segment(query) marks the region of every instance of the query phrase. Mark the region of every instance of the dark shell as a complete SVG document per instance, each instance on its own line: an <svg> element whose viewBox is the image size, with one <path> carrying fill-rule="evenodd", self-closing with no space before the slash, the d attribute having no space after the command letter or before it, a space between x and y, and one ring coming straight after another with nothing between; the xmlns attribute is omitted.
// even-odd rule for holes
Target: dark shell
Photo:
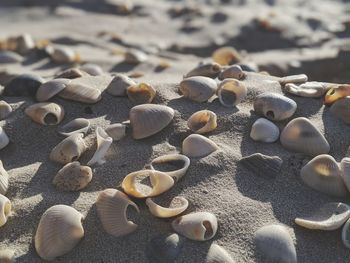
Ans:
<svg viewBox="0 0 350 263"><path fill-rule="evenodd" d="M5 96L35 96L40 85L45 82L45 80L39 76L32 74L23 74L14 78L5 86L4 93Z"/></svg>
<svg viewBox="0 0 350 263"><path fill-rule="evenodd" d="M87 73L82 72L80 69L76 68L71 68L64 70L65 71L59 73L55 78L60 78L73 79L81 77L85 75L87 75Z"/></svg>
<svg viewBox="0 0 350 263"><path fill-rule="evenodd" d="M264 155L260 153L256 153L249 156L243 157L240 161L247 169L253 172L257 175L262 176L272 177L275 178L279 173L280 172L283 161L280 157L276 156L270 156Z"/></svg>

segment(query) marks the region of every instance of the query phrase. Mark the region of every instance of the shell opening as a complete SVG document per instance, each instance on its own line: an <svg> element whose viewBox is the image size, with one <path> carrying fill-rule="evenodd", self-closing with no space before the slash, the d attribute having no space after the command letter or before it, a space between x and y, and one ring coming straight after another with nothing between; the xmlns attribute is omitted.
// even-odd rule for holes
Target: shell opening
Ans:
<svg viewBox="0 0 350 263"><path fill-rule="evenodd" d="M58 123L58 119L57 116L52 113L48 113L44 118L44 122L48 125L54 125Z"/></svg>
<svg viewBox="0 0 350 263"><path fill-rule="evenodd" d="M221 92L221 98L224 103L224 104L231 105L235 104L236 100L237 100L237 96L236 93L233 92L227 89L223 88Z"/></svg>
<svg viewBox="0 0 350 263"><path fill-rule="evenodd" d="M169 172L178 170L184 167L185 165L185 161L183 160L170 160L165 162L166 161L153 162L152 165L156 171L157 170L163 172Z"/></svg>
<svg viewBox="0 0 350 263"><path fill-rule="evenodd" d="M333 88L331 88L328 93L327 95L334 95L335 93L335 89Z"/></svg>
<svg viewBox="0 0 350 263"><path fill-rule="evenodd" d="M202 224L205 228L206 230L204 236L205 239L208 239L212 237L214 233L213 230L212 226L210 222L211 221L206 220L202 222Z"/></svg>
<svg viewBox="0 0 350 263"><path fill-rule="evenodd" d="M273 120L275 117L275 116L274 112L270 110L271 111L267 111L266 114L267 117Z"/></svg>

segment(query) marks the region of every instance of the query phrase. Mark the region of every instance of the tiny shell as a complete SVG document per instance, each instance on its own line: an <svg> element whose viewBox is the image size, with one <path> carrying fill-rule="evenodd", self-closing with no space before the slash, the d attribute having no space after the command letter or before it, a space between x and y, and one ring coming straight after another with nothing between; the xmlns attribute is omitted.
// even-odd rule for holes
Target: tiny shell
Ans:
<svg viewBox="0 0 350 263"><path fill-rule="evenodd" d="M80 67L81 71L82 70L90 75L95 76L102 75L104 73L102 68L99 65L88 63Z"/></svg>
<svg viewBox="0 0 350 263"><path fill-rule="evenodd" d="M76 133L82 133L86 134L88 131L90 127L90 122L88 119L82 118L77 118L67 123L61 127L59 128L58 132L63 135L68 137L69 136Z"/></svg>
<svg viewBox="0 0 350 263"><path fill-rule="evenodd" d="M249 156L243 157L240 161L247 169L251 171L260 176L270 177L275 178L279 173L281 169L283 162L283 161L280 157L276 156L270 156L264 155L260 153L256 153Z"/></svg>
<svg viewBox="0 0 350 263"><path fill-rule="evenodd" d="M342 241L345 246L349 249L350 249L350 219L348 219L345 224L342 230Z"/></svg>
<svg viewBox="0 0 350 263"><path fill-rule="evenodd" d="M205 263L235 263L235 262L228 252L222 247L214 243L212 243L208 251L205 261Z"/></svg>
<svg viewBox="0 0 350 263"><path fill-rule="evenodd" d="M14 52L10 51L0 51L0 64L17 63L19 63L23 61L24 59L22 56Z"/></svg>
<svg viewBox="0 0 350 263"><path fill-rule="evenodd" d="M107 152L113 141L111 137L109 137L107 133L100 127L97 127L96 131L97 147L96 151L91 159L87 164L91 166L95 164L101 165L106 162L105 157L104 157Z"/></svg>
<svg viewBox="0 0 350 263"><path fill-rule="evenodd" d="M63 107L55 103L48 103L44 102L42 103L37 103L30 106L25 109L25 113L34 121L40 124L45 125L55 125L60 123L64 117L64 111Z"/></svg>
<svg viewBox="0 0 350 263"><path fill-rule="evenodd" d="M133 64L138 64L143 62L147 60L148 58L147 54L140 50L134 49L129 49L125 54L125 58L124 58L126 63Z"/></svg>
<svg viewBox="0 0 350 263"><path fill-rule="evenodd" d="M167 174L177 181L183 176L185 175L188 169L190 164L190 160L187 156L179 154L170 154L166 155L163 155L156 158L151 161L150 167L151 169L160 171ZM164 166L162 167L158 167L162 165Z"/></svg>
<svg viewBox="0 0 350 263"><path fill-rule="evenodd" d="M223 80L227 78L231 78L235 79L240 80L244 79L246 77L246 73L244 73L240 65L233 65L224 69L220 74L218 78L221 80Z"/></svg>
<svg viewBox="0 0 350 263"><path fill-rule="evenodd" d="M204 157L219 149L217 145L214 142L207 138L201 135L197 134L192 134L185 138L185 139L182 144L182 150L183 154L189 157Z"/></svg>
<svg viewBox="0 0 350 263"><path fill-rule="evenodd" d="M126 134L126 130L127 126L124 124L120 123L116 123L108 126L105 130L108 135L114 140L112 141L117 141L123 138Z"/></svg>
<svg viewBox="0 0 350 263"><path fill-rule="evenodd" d="M8 179L9 181L9 175L5 169L4 169L2 161L0 159L0 193L1 195L5 195L8 189L9 184Z"/></svg>
<svg viewBox="0 0 350 263"><path fill-rule="evenodd" d="M14 263L15 261L15 252L14 250L5 248L6 249L0 249L0 262L3 263Z"/></svg>
<svg viewBox="0 0 350 263"><path fill-rule="evenodd" d="M213 60L221 65L229 65L234 64L240 61L241 59L241 57L237 51L237 50L232 47L229 47L225 46L227 47L222 47L214 51L212 55Z"/></svg>
<svg viewBox="0 0 350 263"><path fill-rule="evenodd" d="M298 85L292 83L288 83L285 85L283 90L294 95L300 96L303 97L308 97L317 98L323 96L330 88L326 83L313 81L311 82L307 82L302 84L298 86Z"/></svg>
<svg viewBox="0 0 350 263"><path fill-rule="evenodd" d="M342 159L340 163L340 168L342 176L342 177L347 188L350 192L350 157L346 157Z"/></svg>
<svg viewBox="0 0 350 263"><path fill-rule="evenodd" d="M88 74L85 74L87 73L81 71L80 69L76 68L69 68L59 73L55 78L57 79L61 78L68 79L73 79L81 77Z"/></svg>
<svg viewBox="0 0 350 263"><path fill-rule="evenodd" d="M67 47L52 47L52 50L49 50L50 55L53 61L57 63L71 63L78 62L80 61L80 57L78 53L77 53L73 50Z"/></svg>
<svg viewBox="0 0 350 263"><path fill-rule="evenodd" d="M347 124L350 124L350 96L344 98L342 98L334 102L330 108L330 112Z"/></svg>
<svg viewBox="0 0 350 263"><path fill-rule="evenodd" d="M5 101L1 100L0 103L0 120L2 120L6 119L8 115L12 112L12 109L10 105Z"/></svg>
<svg viewBox="0 0 350 263"><path fill-rule="evenodd" d="M233 79L226 79L220 83L217 90L217 94L219 98L220 102L223 106L230 107L236 106L238 104L243 100L244 100L247 95L247 89L245 85L241 82L239 80Z"/></svg>
<svg viewBox="0 0 350 263"><path fill-rule="evenodd" d="M191 100L198 102L204 102L206 101L214 95L217 89L217 83L212 79L207 77L199 76L195 76L193 77L187 78L181 81L179 89L183 96Z"/></svg>
<svg viewBox="0 0 350 263"><path fill-rule="evenodd" d="M95 88L93 88L83 84L69 83L64 90L62 90L59 94L59 96L65 99L70 100L86 103L92 104L97 102L102 99L101 98L101 91Z"/></svg>
<svg viewBox="0 0 350 263"><path fill-rule="evenodd" d="M298 84L299 83L303 83L307 82L308 78L307 75L303 74L300 74L296 75L292 75L280 78L279 81L281 85L286 85L288 83Z"/></svg>
<svg viewBox="0 0 350 263"><path fill-rule="evenodd" d="M126 91L129 86L137 85L136 84L136 82L127 76L126 75L118 74L117 74L110 83L107 88L107 92L111 95L116 96L125 96L127 95Z"/></svg>
<svg viewBox="0 0 350 263"><path fill-rule="evenodd" d="M176 196L178 197L173 198L168 208L164 207L161 206L155 203L151 198L147 198L146 201L146 205L148 206L150 213L156 217L163 218L168 218L176 216L180 214L186 210L188 206L188 202L185 198Z"/></svg>
<svg viewBox="0 0 350 263"><path fill-rule="evenodd" d="M47 101L66 88L70 81L69 79L59 78L57 78L44 83L39 87L36 93L36 99L41 102L46 101Z"/></svg>
<svg viewBox="0 0 350 263"><path fill-rule="evenodd" d="M345 97L350 96L350 85L346 84L341 84L343 85L332 85L328 91L325 96L324 103L326 105L330 105L337 101L338 100Z"/></svg>
<svg viewBox="0 0 350 263"><path fill-rule="evenodd" d="M127 93L129 100L135 104L140 104L151 103L156 95L156 91L150 84L146 83L140 83L138 84L129 86L127 89Z"/></svg>
<svg viewBox="0 0 350 263"><path fill-rule="evenodd" d="M202 134L207 133L214 130L217 126L217 117L215 113L209 110L200 110L202 111L198 111L191 115L187 122L188 127L194 132L200 134Z"/></svg>
<svg viewBox="0 0 350 263"><path fill-rule="evenodd" d="M280 133L279 129L275 124L268 120L263 118L260 118L254 122L251 129L250 136L253 140L267 143L271 143L277 141L279 137Z"/></svg>
<svg viewBox="0 0 350 263"><path fill-rule="evenodd" d="M221 65L218 65L220 64L213 62L209 62L211 63L201 63L185 75L184 78L188 78L194 76L202 76L212 78L216 78L220 72L221 70Z"/></svg>
<svg viewBox="0 0 350 263"><path fill-rule="evenodd" d="M1 227L6 224L7 221L9 216L11 213L11 209L12 209L10 200L6 197L4 195L0 194L0 227Z"/></svg>
<svg viewBox="0 0 350 263"><path fill-rule="evenodd" d="M32 74L22 74L15 77L6 85L5 84L4 95L7 96L35 96L40 85L45 82L45 80L39 76Z"/></svg>
<svg viewBox="0 0 350 263"><path fill-rule="evenodd" d="M2 127L0 127L0 150L6 147L9 143L10 142L8 137L6 133Z"/></svg>

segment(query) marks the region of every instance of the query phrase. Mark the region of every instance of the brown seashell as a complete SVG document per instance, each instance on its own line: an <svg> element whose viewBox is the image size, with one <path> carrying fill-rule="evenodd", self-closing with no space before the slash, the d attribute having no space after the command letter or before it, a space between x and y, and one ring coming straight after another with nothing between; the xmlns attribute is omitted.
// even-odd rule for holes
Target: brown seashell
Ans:
<svg viewBox="0 0 350 263"><path fill-rule="evenodd" d="M86 103L92 104L97 102L102 99L101 98L101 91L95 88L93 88L83 84L71 83L66 86L66 88L59 93L59 96L65 99L70 100Z"/></svg>
<svg viewBox="0 0 350 263"><path fill-rule="evenodd" d="M182 153L187 156L189 157L193 157L197 158L204 157L219 149L218 148L218 147L214 142L207 138L201 135L197 134L191 134L183 141L182 148Z"/></svg>
<svg viewBox="0 0 350 263"><path fill-rule="evenodd" d="M0 120L2 120L6 119L8 115L12 112L12 109L10 105L5 101L1 100L0 103Z"/></svg>
<svg viewBox="0 0 350 263"><path fill-rule="evenodd" d="M237 63L241 61L241 57L237 51L237 50L232 47L221 47L213 52L212 57L214 61L221 65L229 65Z"/></svg>
<svg viewBox="0 0 350 263"><path fill-rule="evenodd" d="M330 112L331 112L338 118L347 124L350 124L350 96L348 96L335 101L330 108Z"/></svg>
<svg viewBox="0 0 350 263"><path fill-rule="evenodd" d="M211 111L207 110L200 110L202 111L198 111L191 115L187 122L188 127L194 132L200 134L208 133L209 132L214 130L217 126L217 117L215 113Z"/></svg>
<svg viewBox="0 0 350 263"><path fill-rule="evenodd" d="M55 125L60 123L64 117L64 111L63 107L55 103L52 103L44 102L42 103L37 103L30 106L25 109L25 113L34 121L40 124L45 125Z"/></svg>
<svg viewBox="0 0 350 263"><path fill-rule="evenodd" d="M176 216L180 214L186 210L188 206L188 200L182 197L174 197L171 202L168 208L164 207L161 206L155 203L151 198L147 198L146 201L146 205L148 206L150 213L156 217L163 218L168 218Z"/></svg>
<svg viewBox="0 0 350 263"><path fill-rule="evenodd" d="M183 95L185 97L191 100L198 102L204 102L211 98L215 93L217 89L217 83L212 79L207 77L199 76L195 76L193 77L187 78L181 81L180 85L179 90Z"/></svg>
<svg viewBox="0 0 350 263"><path fill-rule="evenodd" d="M228 67L223 70L222 71L219 75L219 80L223 80L227 78L231 78L235 79L240 80L244 79L246 76L246 74L242 69L240 65L233 65Z"/></svg>
<svg viewBox="0 0 350 263"><path fill-rule="evenodd" d="M243 100L244 100L247 95L247 89L243 83L235 79L226 79L220 83L217 90L217 94L222 105L228 107L236 106L238 104Z"/></svg>
<svg viewBox="0 0 350 263"><path fill-rule="evenodd" d="M337 101L338 100L345 97L350 96L350 85L348 84L343 84L341 85L332 85L328 91L325 96L324 103L326 105L330 105Z"/></svg>
<svg viewBox="0 0 350 263"><path fill-rule="evenodd" d="M136 85L136 82L127 76L126 75L118 74L117 74L110 83L107 88L107 92L111 95L116 96L126 96L127 94L126 92L128 87Z"/></svg>
<svg viewBox="0 0 350 263"><path fill-rule="evenodd" d="M127 87L127 93L129 100L135 104L140 104L151 103L156 95L156 91L150 84L146 83L141 83Z"/></svg>
<svg viewBox="0 0 350 263"><path fill-rule="evenodd" d="M218 65L220 64L213 62L209 62L211 63L201 63L185 75L184 78L188 78L194 76L202 76L212 78L216 78L220 72L221 70L221 65Z"/></svg>
<svg viewBox="0 0 350 263"><path fill-rule="evenodd" d="M69 79L58 78L41 84L36 93L36 99L41 102L47 101L66 88L70 81Z"/></svg>

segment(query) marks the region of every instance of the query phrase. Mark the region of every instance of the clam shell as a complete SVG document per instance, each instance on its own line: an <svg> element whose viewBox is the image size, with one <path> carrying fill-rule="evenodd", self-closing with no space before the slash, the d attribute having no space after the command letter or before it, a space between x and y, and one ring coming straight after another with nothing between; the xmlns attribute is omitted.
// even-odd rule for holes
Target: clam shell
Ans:
<svg viewBox="0 0 350 263"><path fill-rule="evenodd" d="M36 95L36 99L41 102L47 101L66 88L70 81L69 79L59 78L57 78L44 83L38 88Z"/></svg>
<svg viewBox="0 0 350 263"><path fill-rule="evenodd" d="M45 82L45 80L39 76L32 74L22 74L15 77L6 85L5 84L4 95L7 96L35 96L40 85Z"/></svg>
<svg viewBox="0 0 350 263"><path fill-rule="evenodd" d="M81 84L71 83L67 85L65 89L61 91L58 95L63 98L65 99L91 104L98 102L101 98L101 91L95 88L93 88L83 84Z"/></svg>
<svg viewBox="0 0 350 263"><path fill-rule="evenodd" d="M273 93L264 93L257 96L254 102L254 111L259 115L264 116L269 119L275 121L279 121L287 119L291 117L295 112L297 108L296 102L291 99L279 94Z"/></svg>
<svg viewBox="0 0 350 263"><path fill-rule="evenodd" d="M110 137L108 135L101 127L97 127L96 132L97 143L97 147L96 151L91 159L87 164L91 166L95 164L101 165L106 162L105 158L104 157L107 152L113 141L114 140Z"/></svg>
<svg viewBox="0 0 350 263"><path fill-rule="evenodd" d="M98 215L104 229L107 233L117 237L123 236L135 231L138 225L127 219L127 208L130 206L134 207L139 214L139 209L137 205L129 199L127 195L115 189L105 189L104 191L100 192L97 199L96 204Z"/></svg>
<svg viewBox="0 0 350 263"><path fill-rule="evenodd" d="M64 111L63 107L55 103L52 103L45 102L41 103L37 103L30 106L25 109L25 113L34 121L40 124L45 125L55 125L60 123L64 117L65 112Z"/></svg>
<svg viewBox="0 0 350 263"><path fill-rule="evenodd" d="M344 183L339 166L335 159L331 156L326 154L322 154L314 158L309 162L302 168L300 173L301 177L305 184L317 191L330 195L334 196L343 197L348 195L348 191Z"/></svg>
<svg viewBox="0 0 350 263"><path fill-rule="evenodd" d="M5 101L1 100L0 103L0 120L2 120L6 119L8 115L12 112L12 109L10 105Z"/></svg>
<svg viewBox="0 0 350 263"><path fill-rule="evenodd" d="M350 158L348 157L346 157L342 159L340 163L340 168L342 176L342 177L347 188L350 192Z"/></svg>
<svg viewBox="0 0 350 263"><path fill-rule="evenodd" d="M168 106L151 104L144 104L133 107L130 111L129 115L130 121L132 128L132 134L134 139L140 139L148 137L157 133L166 127L172 120L174 116L174 110Z"/></svg>
<svg viewBox="0 0 350 263"><path fill-rule="evenodd" d="M175 181L178 181L181 177L185 175L188 169L190 164L190 160L187 156L179 154L170 154L166 155L163 155L153 159L150 165L150 168L167 174L172 177Z"/></svg>
<svg viewBox="0 0 350 263"><path fill-rule="evenodd" d="M326 105L330 105L337 101L338 100L345 97L350 96L350 85L348 84L344 84L342 85L332 85L328 91L325 96L324 103Z"/></svg>
<svg viewBox="0 0 350 263"><path fill-rule="evenodd" d="M82 189L86 187L92 179L92 172L91 168L87 166L82 166L78 161L74 161L76 162L69 163L65 165L62 169L60 169L56 175L53 180L53 184L60 190L65 191L77 191Z"/></svg>
<svg viewBox="0 0 350 263"><path fill-rule="evenodd" d="M328 153L330 151L330 147L327 141L321 132L307 119L303 117L299 117L290 121L283 130L280 135L280 139L282 146L291 151L302 153L312 156L316 156L320 154Z"/></svg>
<svg viewBox="0 0 350 263"><path fill-rule="evenodd" d="M244 79L246 77L246 73L244 73L240 65L234 65L230 66L225 69L220 73L218 78L221 80L223 80L227 78L231 78L235 79L240 80Z"/></svg>
<svg viewBox="0 0 350 263"><path fill-rule="evenodd" d="M51 160L59 163L66 164L76 160L78 160L82 153L84 153L86 149L86 145L83 138L83 134L81 133L75 133L61 141L59 144L54 147L50 154L50 158Z"/></svg>
<svg viewBox="0 0 350 263"><path fill-rule="evenodd" d="M342 241L345 247L348 247L346 248L350 249L350 219L348 219L345 224L342 230Z"/></svg>
<svg viewBox="0 0 350 263"><path fill-rule="evenodd" d="M68 63L79 62L80 58L80 56L73 50L67 47L60 47L56 46L58 47L53 47L51 51L49 51L51 58L54 62L59 63Z"/></svg>
<svg viewBox="0 0 350 263"><path fill-rule="evenodd" d="M207 133L214 130L217 126L217 117L215 113L209 110L200 110L202 111L198 111L191 115L187 122L188 127L194 132L200 134L202 134Z"/></svg>
<svg viewBox="0 0 350 263"><path fill-rule="evenodd" d="M280 157L276 156L270 156L264 155L260 153L256 153L249 156L243 157L240 161L247 169L251 171L257 175L262 176L271 177L275 178L280 172L283 162L283 161Z"/></svg>
<svg viewBox="0 0 350 263"><path fill-rule="evenodd" d="M334 230L340 228L350 217L350 207L343 203L335 202L327 203L320 208L315 211L313 211L307 216L295 219L295 223L300 226L310 229L323 230Z"/></svg>
<svg viewBox="0 0 350 263"><path fill-rule="evenodd" d="M121 123L115 123L117 124L112 124L108 126L105 130L108 135L114 140L112 141L117 141L123 138L126 134L126 130L127 126Z"/></svg>
<svg viewBox="0 0 350 263"><path fill-rule="evenodd" d="M9 184L8 179L9 181L9 175L5 169L4 169L2 161L0 159L0 193L1 195L5 195L8 189Z"/></svg>
<svg viewBox="0 0 350 263"><path fill-rule="evenodd" d="M45 211L40 220L35 236L34 240L36 252L42 259L50 261L69 252L77 245L84 235L84 230L82 225L83 215L72 207L65 205L54 205Z"/></svg>
<svg viewBox="0 0 350 263"><path fill-rule="evenodd" d="M0 150L6 147L9 143L9 139L6 133L2 127L0 127Z"/></svg>
<svg viewBox="0 0 350 263"><path fill-rule="evenodd" d="M212 243L208 251L205 261L205 263L235 263L235 262L228 252L222 247L214 243Z"/></svg>
<svg viewBox="0 0 350 263"><path fill-rule="evenodd" d="M299 83L303 83L307 82L308 78L307 75L303 74L300 74L296 75L292 75L280 78L279 81L282 86L287 84L288 83L298 84Z"/></svg>
<svg viewBox="0 0 350 263"><path fill-rule="evenodd" d="M88 74L85 74L87 73L81 71L80 69L76 68L70 68L68 69L63 71L58 74L55 78L58 79L62 78L67 79L73 79L81 77Z"/></svg>
<svg viewBox="0 0 350 263"><path fill-rule="evenodd" d="M347 124L350 124L350 96L344 98L342 98L334 102L330 108L330 112L331 112L337 117Z"/></svg>
<svg viewBox="0 0 350 263"><path fill-rule="evenodd" d="M268 120L263 118L260 118L254 122L251 129L250 136L253 140L267 143L271 143L277 141L279 138L280 133L279 129L275 124Z"/></svg>
<svg viewBox="0 0 350 263"><path fill-rule="evenodd" d="M0 194L0 227L1 227L6 224L7 221L9 216L11 213L11 204L10 200L6 197L4 195Z"/></svg>
<svg viewBox="0 0 350 263"><path fill-rule="evenodd" d="M125 62L131 64L138 64L143 62L147 60L148 59L148 55L142 51L140 50L134 49L130 49L125 53L124 58Z"/></svg>
<svg viewBox="0 0 350 263"><path fill-rule="evenodd" d="M89 74L89 75L96 76L102 75L104 73L102 68L98 65L90 63L87 63L80 67L80 69Z"/></svg>
<svg viewBox="0 0 350 263"><path fill-rule="evenodd" d="M145 253L147 258L150 263L174 263L180 254L183 247L183 238L178 235L174 233L172 234L161 234L151 239L151 240L146 247Z"/></svg>
<svg viewBox="0 0 350 263"><path fill-rule="evenodd" d="M168 208L164 207L161 206L155 203L151 198L147 198L146 201L146 205L148 206L150 213L156 217L163 218L168 218L176 216L180 214L186 210L188 206L188 200L182 197L177 197L173 198Z"/></svg>
<svg viewBox="0 0 350 263"><path fill-rule="evenodd" d="M58 133L68 137L69 136L76 133L82 133L86 134L88 131L90 127L90 122L88 119L82 118L77 118L67 123L58 129Z"/></svg>
<svg viewBox="0 0 350 263"><path fill-rule="evenodd" d="M204 157L219 149L217 145L211 140L201 135L197 134L192 134L185 138L182 144L182 153L187 156L190 157Z"/></svg>
<svg viewBox="0 0 350 263"><path fill-rule="evenodd" d="M231 47L225 46L227 47L222 47L214 51L212 55L212 59L216 62L221 65L229 65L234 64L240 61L241 59L241 57L237 51L237 50L232 47Z"/></svg>
<svg viewBox="0 0 350 263"><path fill-rule="evenodd" d="M156 91L150 84L146 83L140 83L138 84L129 86L127 89L127 95L130 101L134 103L135 104L140 104L151 103L156 95Z"/></svg>
<svg viewBox="0 0 350 263"><path fill-rule="evenodd" d="M243 83L235 79L226 79L220 83L217 90L217 94L221 104L224 106L229 107L235 106L241 102L243 100L244 100L247 95L247 89Z"/></svg>
<svg viewBox="0 0 350 263"><path fill-rule="evenodd" d="M268 225L259 229L255 234L255 242L257 250L264 256L264 262L273 262L296 263L297 259L296 250L293 241L285 227L280 225Z"/></svg>
<svg viewBox="0 0 350 263"><path fill-rule="evenodd" d="M217 231L218 224L216 216L214 214L207 212L194 212L196 213L191 213L177 218L172 222L172 226L175 231L180 234L192 240L203 241L208 240L214 237Z"/></svg>
<svg viewBox="0 0 350 263"><path fill-rule="evenodd" d="M15 261L15 252L14 250L5 248L6 249L0 249L0 262L3 263L14 263Z"/></svg>
<svg viewBox="0 0 350 263"><path fill-rule="evenodd" d="M284 91L289 93L295 95L303 97L308 97L317 98L322 96L328 91L329 87L326 83L313 81L311 82L307 82L300 85L299 86L295 84L291 83L287 83L284 87Z"/></svg>
<svg viewBox="0 0 350 263"><path fill-rule="evenodd" d="M202 76L212 78L216 78L219 74L221 70L221 65L218 65L220 64L213 62L209 62L211 63L201 63L185 75L184 78L188 78L194 76Z"/></svg>
<svg viewBox="0 0 350 263"><path fill-rule="evenodd" d="M217 89L217 83L212 79L207 77L199 76L193 76L195 77L190 77L185 79L180 82L179 90L183 95L185 97L191 100L198 102L204 102L206 101L214 95Z"/></svg>
<svg viewBox="0 0 350 263"><path fill-rule="evenodd" d="M10 51L0 51L0 64L18 63L22 62L25 59L22 56L14 52Z"/></svg>
<svg viewBox="0 0 350 263"><path fill-rule="evenodd" d="M129 86L137 85L136 84L136 82L132 79L125 75L119 74L117 74L110 83L107 88L107 92L111 95L116 96L125 96L127 95L126 91Z"/></svg>

